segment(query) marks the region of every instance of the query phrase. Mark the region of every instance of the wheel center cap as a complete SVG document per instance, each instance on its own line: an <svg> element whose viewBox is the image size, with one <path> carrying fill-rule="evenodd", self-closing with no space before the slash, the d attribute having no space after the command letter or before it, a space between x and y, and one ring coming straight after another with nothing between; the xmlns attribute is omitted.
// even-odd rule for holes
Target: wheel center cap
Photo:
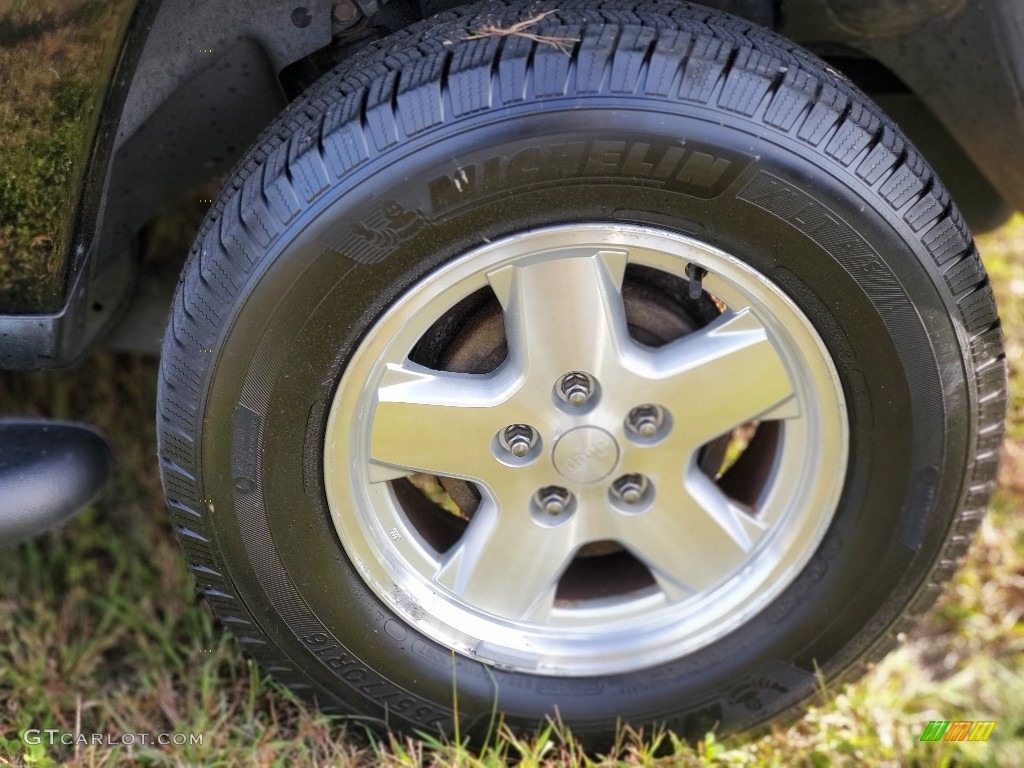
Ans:
<svg viewBox="0 0 1024 768"><path fill-rule="evenodd" d="M616 466L619 455L619 448L613 436L601 428L590 426L583 426L571 430L563 435L557 440L552 453L552 458L557 471L568 480L583 484L596 482L608 476Z"/></svg>

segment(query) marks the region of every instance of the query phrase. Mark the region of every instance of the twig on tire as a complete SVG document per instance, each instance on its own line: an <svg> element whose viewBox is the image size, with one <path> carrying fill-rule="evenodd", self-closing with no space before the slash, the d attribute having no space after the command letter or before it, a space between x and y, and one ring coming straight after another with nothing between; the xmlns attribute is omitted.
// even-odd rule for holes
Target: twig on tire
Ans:
<svg viewBox="0 0 1024 768"><path fill-rule="evenodd" d="M462 39L468 40L483 39L489 37L516 36L531 40L537 43L551 45L568 56L571 52L571 44L578 42L578 38L537 34L527 31L557 9L551 9L540 13L507 27L503 27L493 24L486 24L472 34Z"/></svg>

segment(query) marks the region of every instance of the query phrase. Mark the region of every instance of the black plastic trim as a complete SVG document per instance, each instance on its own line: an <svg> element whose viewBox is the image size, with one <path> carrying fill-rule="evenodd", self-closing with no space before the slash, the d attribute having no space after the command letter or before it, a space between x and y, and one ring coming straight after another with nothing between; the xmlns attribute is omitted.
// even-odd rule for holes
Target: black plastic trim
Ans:
<svg viewBox="0 0 1024 768"><path fill-rule="evenodd" d="M0 426L0 544L14 544L64 523L95 499L109 479L113 466L113 455L104 437L92 428L79 424L40 420L24 420L2 419Z"/></svg>

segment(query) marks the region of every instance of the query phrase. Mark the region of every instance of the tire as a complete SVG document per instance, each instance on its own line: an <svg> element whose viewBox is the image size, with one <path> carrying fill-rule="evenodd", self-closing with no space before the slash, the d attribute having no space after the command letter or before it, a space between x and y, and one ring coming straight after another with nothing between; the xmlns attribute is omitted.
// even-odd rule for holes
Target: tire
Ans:
<svg viewBox="0 0 1024 768"><path fill-rule="evenodd" d="M993 295L971 238L942 185L897 129L853 86L812 56L763 29L695 5L599 2L485 4L442 13L353 56L284 113L238 167L202 227L178 288L163 349L158 408L160 462L170 515L200 590L227 627L268 672L325 710L407 731L454 732L453 678L462 733L482 738L497 711L520 732L557 715L590 746L609 745L619 722L665 725L687 736L749 730L800 711L816 690L817 668L831 684L856 678L892 648L936 598L970 541L992 490L1005 410L1005 365ZM525 37L485 33L543 13Z"/></svg>

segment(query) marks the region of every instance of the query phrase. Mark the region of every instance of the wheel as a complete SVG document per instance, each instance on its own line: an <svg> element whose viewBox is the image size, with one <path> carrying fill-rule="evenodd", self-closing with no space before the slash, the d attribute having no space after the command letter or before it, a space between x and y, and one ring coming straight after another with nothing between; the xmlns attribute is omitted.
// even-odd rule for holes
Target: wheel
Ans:
<svg viewBox="0 0 1024 768"><path fill-rule="evenodd" d="M816 690L816 669L832 682L857 676L926 610L964 552L992 488L1005 402L1005 369L992 293L972 242L940 183L887 119L843 78L788 42L734 18L686 5L613 2L495 3L446 12L355 55L282 115L238 168L200 231L177 294L164 346L158 408L161 468L171 516L200 588L223 621L266 669L327 711L369 718L396 729L453 732L456 692L462 732L481 737L496 711L522 732L557 715L587 744L608 745L619 722L666 725L685 735L751 729L798 709ZM529 35L502 33L522 21Z"/></svg>

